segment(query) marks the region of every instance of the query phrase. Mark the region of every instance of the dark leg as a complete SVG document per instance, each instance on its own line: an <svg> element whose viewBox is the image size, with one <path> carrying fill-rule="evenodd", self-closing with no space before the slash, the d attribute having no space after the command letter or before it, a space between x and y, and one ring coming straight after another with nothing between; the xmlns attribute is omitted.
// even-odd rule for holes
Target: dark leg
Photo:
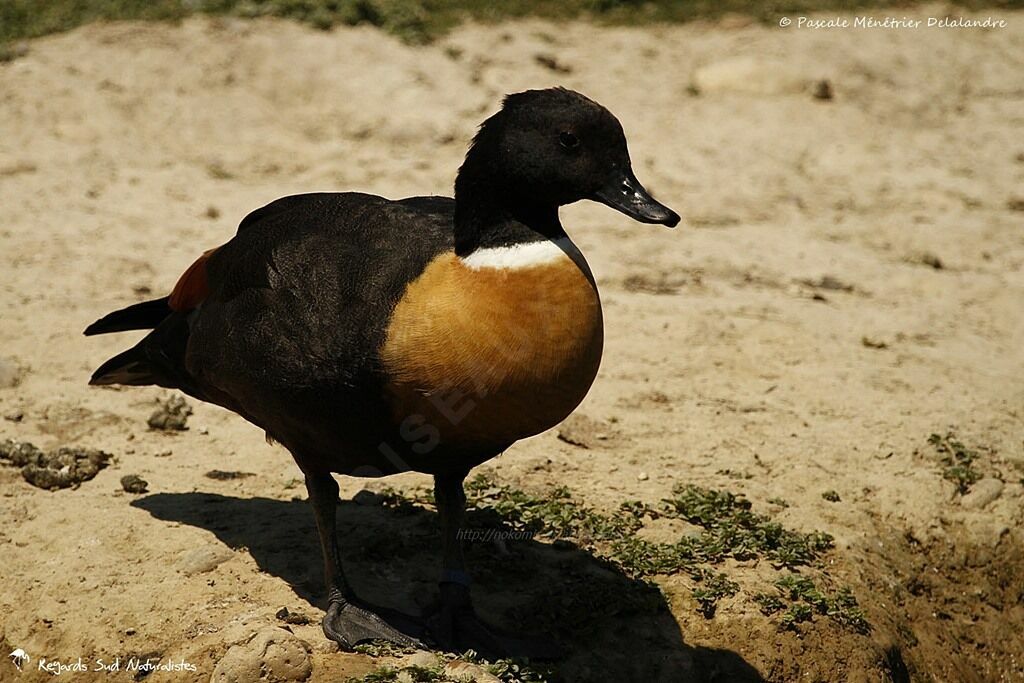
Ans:
<svg viewBox="0 0 1024 683"><path fill-rule="evenodd" d="M419 641L394 627L360 601L348 585L342 570L336 532L336 508L338 497L338 485L329 473L306 474L306 484L316 520L324 563L324 574L328 592L329 605L323 621L323 629L326 636L347 650L359 643L374 640L385 640L404 646L424 647Z"/></svg>
<svg viewBox="0 0 1024 683"><path fill-rule="evenodd" d="M443 562L440 583L440 606L438 612L427 622L432 634L440 646L450 651L461 652L471 649L484 657L493 659L511 656L527 656L539 658L555 658L559 653L548 638L541 641L522 640L498 634L479 619L474 611L470 596L470 579L466 572L460 536L466 502L463 486L464 474L435 476L435 497L441 524L443 548Z"/></svg>
<svg viewBox="0 0 1024 683"><path fill-rule="evenodd" d="M441 525L443 555L441 576L439 584L441 601L439 611L431 621L431 627L434 637L443 648L458 652L471 649L485 656L492 655L495 650L500 648L498 642L475 617L470 596L470 580L465 567L460 535L466 502L463 486L464 474L452 475L435 475L435 497Z"/></svg>

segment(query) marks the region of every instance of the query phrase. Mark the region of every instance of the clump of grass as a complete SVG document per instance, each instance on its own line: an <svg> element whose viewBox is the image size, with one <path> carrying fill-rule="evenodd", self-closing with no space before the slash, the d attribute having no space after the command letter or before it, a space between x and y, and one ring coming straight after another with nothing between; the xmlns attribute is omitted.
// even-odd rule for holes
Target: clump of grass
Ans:
<svg viewBox="0 0 1024 683"><path fill-rule="evenodd" d="M293 19L325 30L340 25L368 24L379 27L409 43L424 43L435 39L467 19L490 22L513 18L536 17L552 20L587 19L602 23L630 25L715 19L729 13L745 14L761 21L776 23L780 16L817 11L846 11L907 5L896 0L792 0L783 7L773 3L752 3L747 0L568 0L549 2L536 0L365 0L3 0L0 4L0 44L66 30L97 20L177 20L199 13L248 17L274 16ZM958 0L957 4L974 8L1005 5L1008 0Z"/></svg>
<svg viewBox="0 0 1024 683"><path fill-rule="evenodd" d="M664 501L663 514L683 519L704 529L699 537L684 537L680 542L680 553L693 555L698 561L717 563L726 558L745 560L765 558L777 567L791 568L810 564L835 545L830 534L818 531L804 533L786 529L765 515L753 512L751 502L743 497L727 492L708 489L692 485L679 485L674 490L674 497Z"/></svg>
<svg viewBox="0 0 1024 683"><path fill-rule="evenodd" d="M542 496L536 496L508 486L498 486L484 475L478 475L465 484L468 510L489 510L498 515L503 524L517 531L528 531L534 534L552 539L570 538L587 545L600 541L607 541L633 534L643 525L642 517L651 511L640 502L626 502L621 505L617 515L602 514L574 500L566 487L558 487Z"/></svg>
<svg viewBox="0 0 1024 683"><path fill-rule="evenodd" d="M622 503L615 514L602 513L573 499L567 488L559 487L539 496L490 481L484 474L465 483L471 523L482 522L488 525L501 525L513 531L528 531L539 537L555 540L570 539L607 557L634 578L685 573L698 579L700 565L719 564L726 559L746 560L764 558L776 566L791 568L810 564L833 546L833 537L823 532L803 533L786 529L765 515L755 513L749 500L731 493L690 485L676 486L672 498L663 500L659 509L635 500ZM636 535L645 518L665 517L681 519L704 529L697 535L683 535L676 543L654 543ZM432 498L421 494L417 500L433 505Z"/></svg>
<svg viewBox="0 0 1024 683"><path fill-rule="evenodd" d="M634 580L635 590L624 590L621 583L605 586L591 577L581 577L576 586L571 572L566 572L562 585L553 587L550 596L543 590L522 617L556 626L556 619L574 621L574 628L584 629L598 614L621 614L658 608L658 587L648 581L655 576L688 575L694 583L693 596L701 613L708 618L713 617L721 600L737 594L740 586L715 569L727 560L766 560L779 570L810 566L835 545L832 536L822 531L801 532L785 528L767 515L755 512L751 502L741 495L688 484L675 486L672 496L656 507L639 501L624 501L613 514L598 511L574 499L567 487L558 487L540 495L497 484L481 473L466 483L468 527L477 526L531 532L534 537L583 546ZM812 614L835 612L837 620L858 623L850 607L837 598L815 600L805 585L800 597L783 606L780 598L755 597L763 607L778 605L772 611L788 610L784 623L800 623L809 607ZM637 533L647 520L661 517L683 520L700 528L700 532L681 535L677 541L660 543L647 540ZM382 494L385 505L397 510L414 510L417 504L434 507L432 494L421 490L405 494L389 491ZM567 595L573 595L573 605L555 605Z"/></svg>
<svg viewBox="0 0 1024 683"><path fill-rule="evenodd" d="M777 594L762 593L758 593L753 596L753 600L759 605L762 613L768 617L784 609L786 605L784 601Z"/></svg>
<svg viewBox="0 0 1024 683"><path fill-rule="evenodd" d="M978 457L978 453L974 450L968 448L956 438L953 432L948 432L945 436L935 433L929 436L928 441L940 455L944 478L956 484L958 493L962 495L968 493L971 485L981 479L981 474L973 466Z"/></svg>
<svg viewBox="0 0 1024 683"><path fill-rule="evenodd" d="M723 573L712 574L709 572L701 587L694 589L693 596L698 602L701 614L706 618L712 618L717 610L718 603L721 599L735 595L739 590L739 585L731 580Z"/></svg>
<svg viewBox="0 0 1024 683"><path fill-rule="evenodd" d="M850 588L844 586L837 590L829 599L828 609L826 615L834 621L859 633L866 633L870 631L870 626L863 611L860 607Z"/></svg>
<svg viewBox="0 0 1024 683"><path fill-rule="evenodd" d="M865 634L870 631L870 625L849 588L843 587L830 594L821 591L809 577L793 574L788 574L774 581L778 594L758 593L752 598L758 603L763 614L770 616L781 612L780 627L784 629L795 629L797 624L813 620L815 614L826 616L835 622L858 633Z"/></svg>
<svg viewBox="0 0 1024 683"><path fill-rule="evenodd" d="M352 25L367 24L379 27L410 43L424 43L430 40L440 27L431 25L427 4L420 0L250 0L243 2L232 0L206 0L200 4L203 11L236 13L246 17L273 16L293 19L326 30L338 25Z"/></svg>

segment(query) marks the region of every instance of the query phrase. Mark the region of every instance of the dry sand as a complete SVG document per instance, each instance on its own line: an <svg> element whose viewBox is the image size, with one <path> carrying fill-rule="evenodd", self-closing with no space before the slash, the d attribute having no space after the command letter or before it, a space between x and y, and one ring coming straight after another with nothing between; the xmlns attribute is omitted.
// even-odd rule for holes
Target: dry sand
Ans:
<svg viewBox="0 0 1024 683"><path fill-rule="evenodd" d="M763 511L773 497L789 501L777 518L790 528L826 530L837 539L826 560L833 580L852 586L874 629L859 636L822 618L788 633L760 614L745 589L708 621L695 610L688 580L662 581L673 614L651 629L676 632L676 650L635 623L609 624L571 654L564 670L575 680L735 680L751 667L770 681L992 681L1024 678L1022 519L1024 453L1024 15L1010 13L1002 30L784 30L731 18L719 25L631 28L526 23L464 27L432 46L414 49L370 28L321 32L283 21L189 20L180 25L94 25L32 42L27 56L0 66L0 356L26 369L17 387L0 389L0 438L107 449L118 462L78 488L49 492L32 487L11 467L0 467L0 645L63 661L153 652L196 664L197 672L156 673L146 680L206 680L231 643L246 639L284 605L314 619L291 630L311 647L312 680L338 680L376 665L367 655L336 653L316 626L323 604L313 526L296 465L256 429L221 409L198 405L186 432L167 434L145 428L160 390L97 390L85 386L91 370L138 335L83 339L80 329L109 310L165 291L197 254L228 239L245 212L289 192L357 189L392 196L447 192L474 128L507 92L562 83L607 105L625 125L638 175L685 219L677 231L635 224L599 205L569 206L562 219L594 268L605 302L607 345L601 374L580 413L615 423L616 443L584 451L548 433L519 444L486 467L502 480L535 491L563 483L596 507L663 498L677 481L743 492ZM411 609L421 606L435 569L400 566L386 556L356 564L355 583L366 594ZM956 495L926 437L951 429L980 452L981 497ZM392 534L401 558L402 526L350 505L342 514L346 543L370 533ZM762 562L728 569L750 591L777 574ZM147 479L150 493L133 496L120 491L126 473ZM19 676L4 660L0 680L49 680L38 670ZM218 482L203 475L213 469L250 472L252 477ZM817 101L810 93L816 80L829 79L835 98ZM852 291L804 285L825 275L852 286ZM77 675L74 680L131 680L123 673ZM535 56L552 55L569 73L553 72ZM427 482L416 474L391 479L399 488ZM343 499L366 482L341 480ZM934 6L908 15L942 15Z"/></svg>

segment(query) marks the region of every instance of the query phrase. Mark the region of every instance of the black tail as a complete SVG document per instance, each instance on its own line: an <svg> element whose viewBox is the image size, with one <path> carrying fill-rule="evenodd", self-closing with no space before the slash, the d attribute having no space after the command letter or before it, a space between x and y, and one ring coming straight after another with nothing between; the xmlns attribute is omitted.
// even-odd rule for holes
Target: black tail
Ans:
<svg viewBox="0 0 1024 683"><path fill-rule="evenodd" d="M151 329L155 328L172 313L169 303L169 296L159 299L138 303L110 313L88 326L83 333L87 336L140 329Z"/></svg>

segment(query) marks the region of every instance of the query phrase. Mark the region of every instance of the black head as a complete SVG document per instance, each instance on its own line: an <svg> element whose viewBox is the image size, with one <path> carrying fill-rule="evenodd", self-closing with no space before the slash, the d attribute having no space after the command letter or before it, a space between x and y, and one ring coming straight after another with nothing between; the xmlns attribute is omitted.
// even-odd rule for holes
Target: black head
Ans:
<svg viewBox="0 0 1024 683"><path fill-rule="evenodd" d="M456 181L456 201L471 200L474 193L489 194L502 198L507 204L544 210L586 199L599 201L641 222L663 224L673 228L679 221L679 215L653 199L634 176L623 130L619 122L607 109L574 91L556 88L526 91L506 97L502 109L482 124Z"/></svg>

